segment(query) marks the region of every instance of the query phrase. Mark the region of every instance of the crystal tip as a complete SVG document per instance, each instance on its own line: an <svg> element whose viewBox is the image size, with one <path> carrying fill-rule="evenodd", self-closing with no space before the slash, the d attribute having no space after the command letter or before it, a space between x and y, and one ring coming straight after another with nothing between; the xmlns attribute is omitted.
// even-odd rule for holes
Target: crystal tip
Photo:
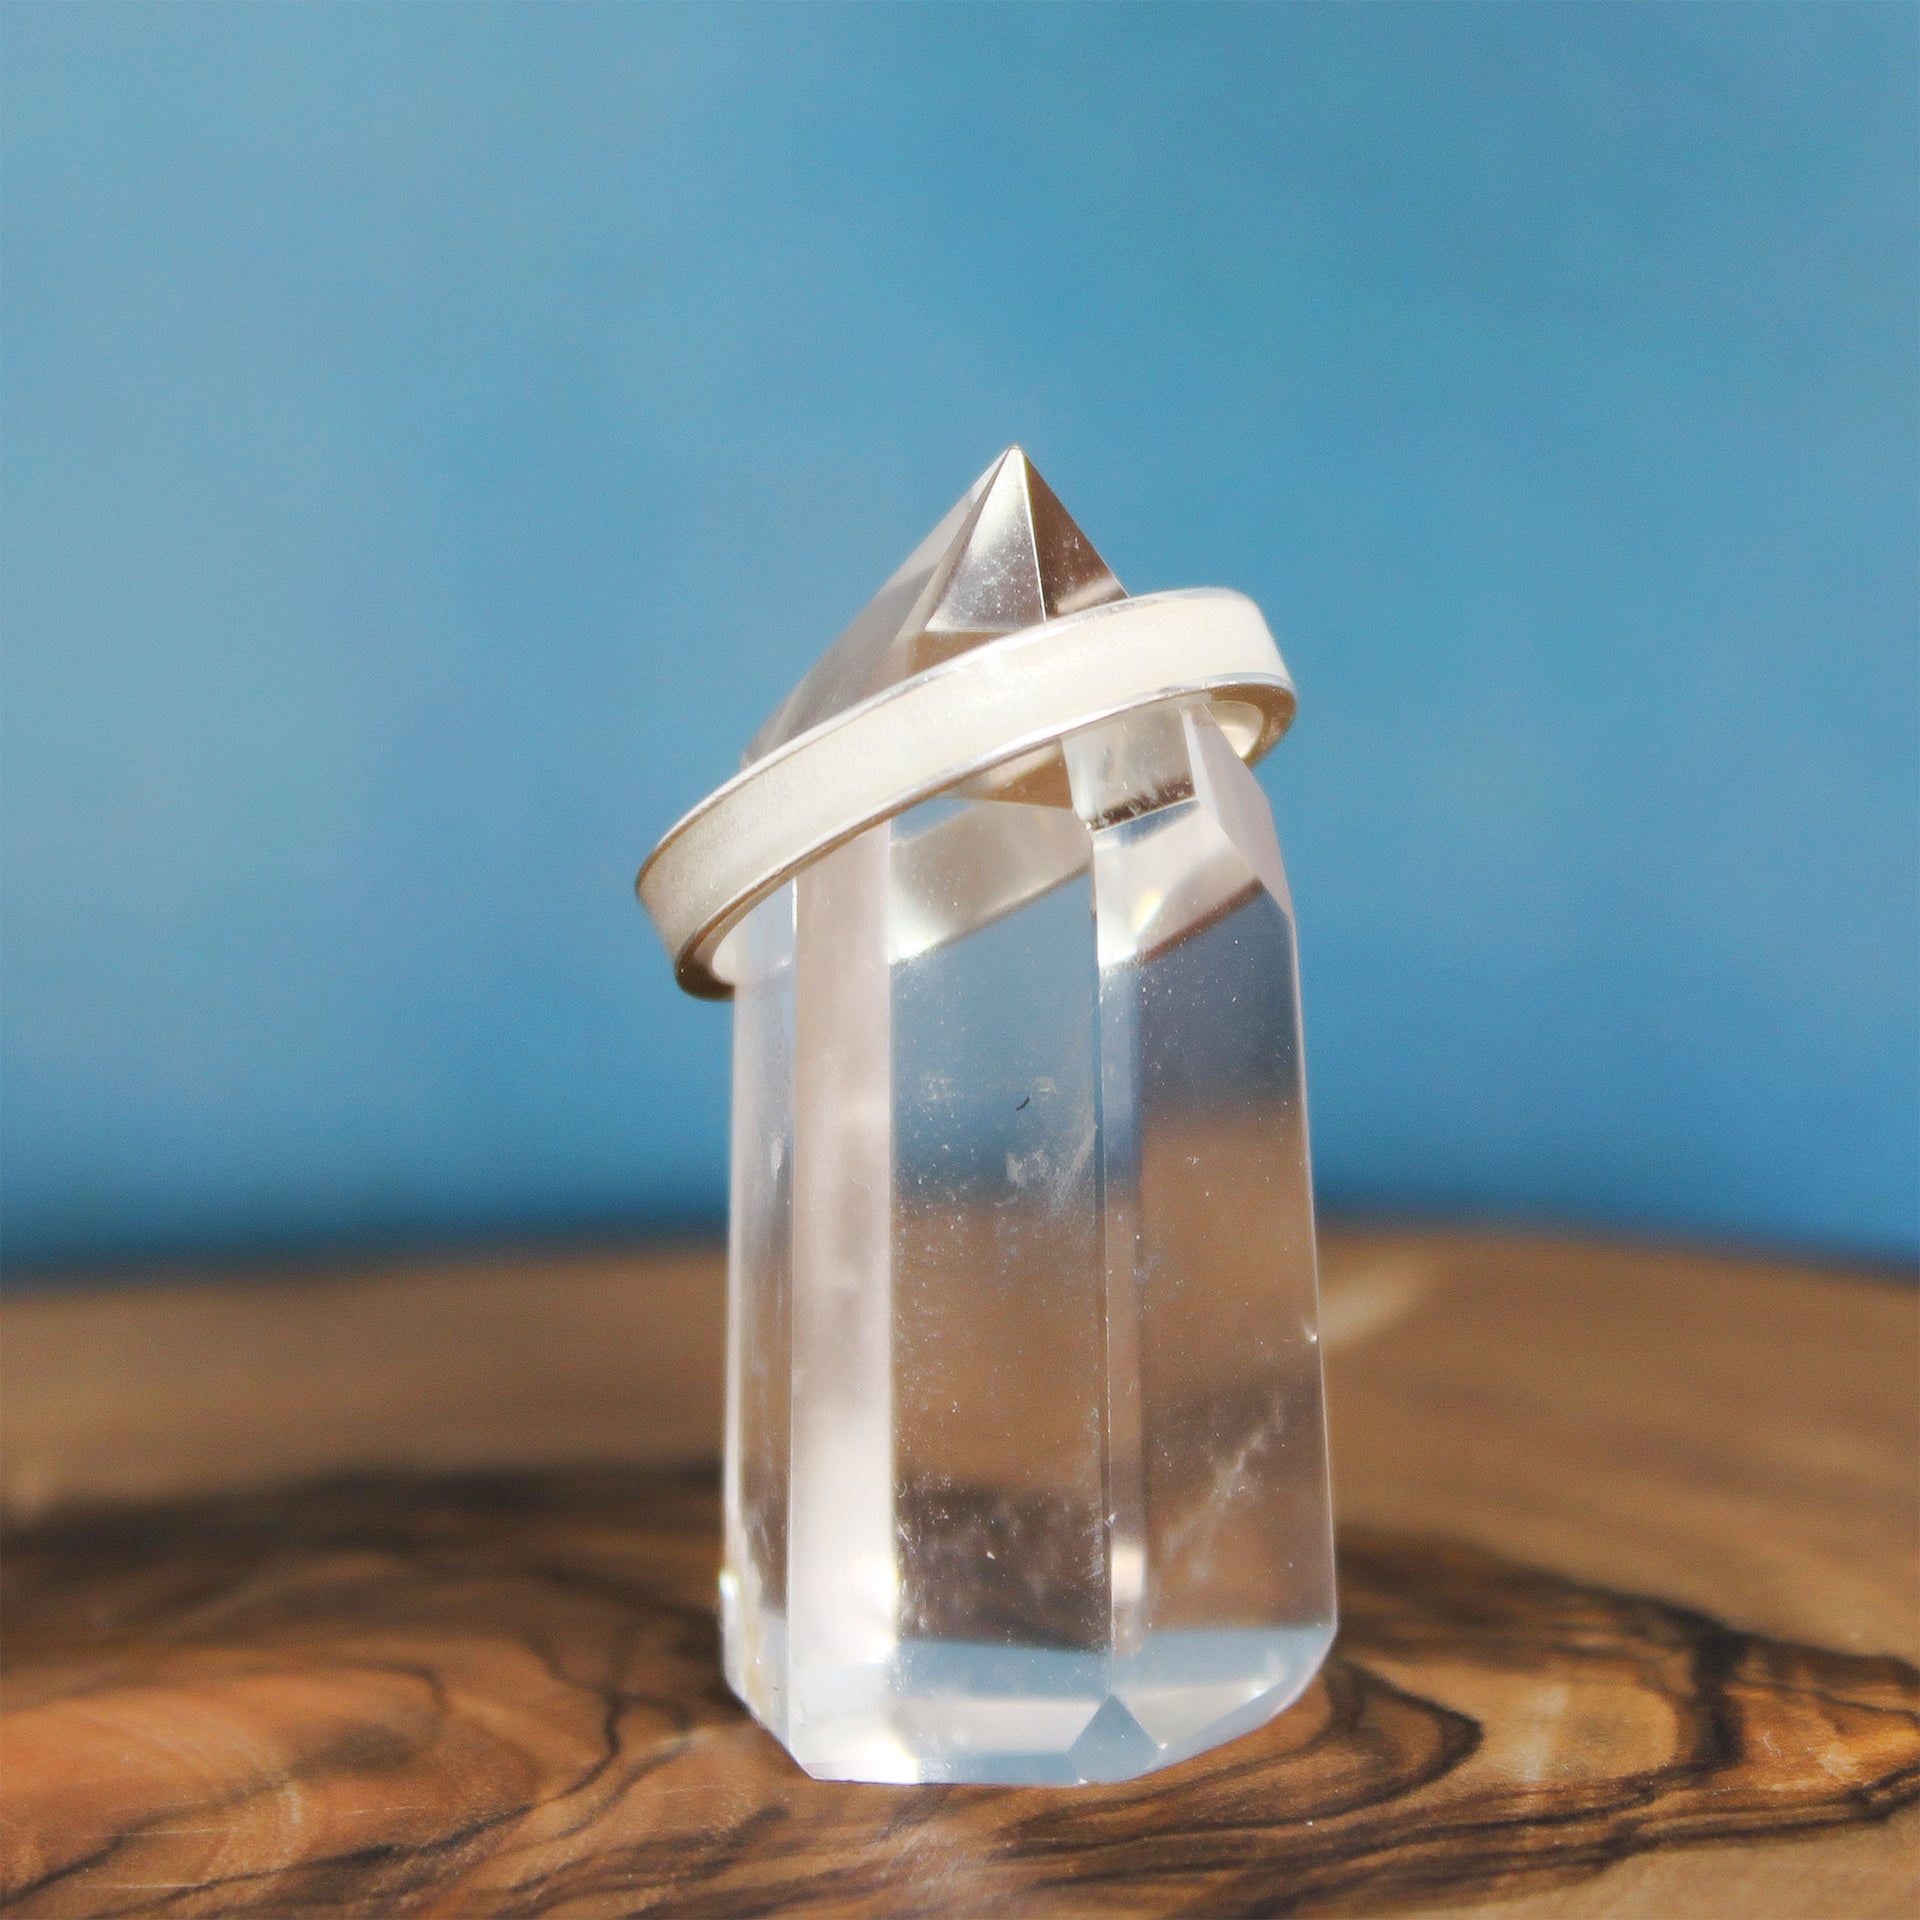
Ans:
<svg viewBox="0 0 1920 1920"><path fill-rule="evenodd" d="M752 762L842 710L954 657L1034 625L1126 597L1118 579L1018 444L1002 453L921 542L788 697L751 743L745 759Z"/></svg>

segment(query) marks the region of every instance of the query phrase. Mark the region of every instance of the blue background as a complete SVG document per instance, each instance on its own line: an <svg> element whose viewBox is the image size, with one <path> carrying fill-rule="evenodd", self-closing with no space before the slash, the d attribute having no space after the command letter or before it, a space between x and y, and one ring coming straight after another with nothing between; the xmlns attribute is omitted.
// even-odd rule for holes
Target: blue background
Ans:
<svg viewBox="0 0 1920 1920"><path fill-rule="evenodd" d="M1303 693L1299 726L1268 766L1301 911L1319 1178L1339 1207L1563 1222L1900 1256L1920 1248L1916 615L1916 16L1908 6L746 8L8 6L5 25L3 1182L13 1267L717 1223L723 1200L727 1018L680 997L628 888L655 834L729 770L746 735L882 577L1006 441L1020 439L1131 589L1229 583L1266 606Z"/></svg>

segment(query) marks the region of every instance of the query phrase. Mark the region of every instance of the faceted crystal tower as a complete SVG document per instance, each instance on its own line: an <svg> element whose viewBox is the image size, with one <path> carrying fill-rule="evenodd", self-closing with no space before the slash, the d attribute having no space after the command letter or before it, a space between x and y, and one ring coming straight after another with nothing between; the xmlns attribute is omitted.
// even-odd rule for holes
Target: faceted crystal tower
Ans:
<svg viewBox="0 0 1920 1920"><path fill-rule="evenodd" d="M1267 801L1206 703L1195 700L1153 705L1072 735L852 838L762 901L727 941L736 1012L723 1626L730 1684L811 1774L851 1780L1067 1783L1135 1776L1252 1729L1295 1699L1321 1661L1334 1629L1332 1561L1293 924L1286 878ZM1124 592L1017 449L954 509L763 730L749 763L835 712L967 649Z"/></svg>

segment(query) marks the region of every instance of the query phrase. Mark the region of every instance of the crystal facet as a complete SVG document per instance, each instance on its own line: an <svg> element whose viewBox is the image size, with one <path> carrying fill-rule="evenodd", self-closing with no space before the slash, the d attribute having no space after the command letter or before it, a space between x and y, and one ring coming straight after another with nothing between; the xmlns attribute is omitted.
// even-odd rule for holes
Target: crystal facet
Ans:
<svg viewBox="0 0 1920 1920"><path fill-rule="evenodd" d="M997 460L902 564L754 738L746 757L755 760L844 708L973 647L1052 618L1124 597L1124 589L1020 449L1011 448Z"/></svg>
<svg viewBox="0 0 1920 1920"><path fill-rule="evenodd" d="M859 1780L1063 1783L1131 1777L1252 1729L1299 1695L1333 1635L1332 1552L1315 1309L1315 1266L1291 903L1268 803L1203 701L1135 711L849 840L756 907L731 939L736 1008L724 1632L729 1682L811 1774ZM755 743L763 753L849 701L992 636L1122 593L1118 583L1017 451L1005 457L927 540Z"/></svg>

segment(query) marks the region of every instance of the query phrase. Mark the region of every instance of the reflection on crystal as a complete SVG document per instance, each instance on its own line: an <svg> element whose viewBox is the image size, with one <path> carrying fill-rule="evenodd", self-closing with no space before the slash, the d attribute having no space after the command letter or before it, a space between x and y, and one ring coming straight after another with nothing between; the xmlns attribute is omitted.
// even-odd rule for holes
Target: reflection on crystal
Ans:
<svg viewBox="0 0 1920 1920"><path fill-rule="evenodd" d="M810 1772L832 1778L1054 1782L1127 1778L1251 1729L1297 1696L1333 1633L1332 1570L1291 904L1265 797L1203 705L1137 713L1066 743L1055 806L950 798L857 837L757 908L738 935L725 1630L729 1680Z"/></svg>

